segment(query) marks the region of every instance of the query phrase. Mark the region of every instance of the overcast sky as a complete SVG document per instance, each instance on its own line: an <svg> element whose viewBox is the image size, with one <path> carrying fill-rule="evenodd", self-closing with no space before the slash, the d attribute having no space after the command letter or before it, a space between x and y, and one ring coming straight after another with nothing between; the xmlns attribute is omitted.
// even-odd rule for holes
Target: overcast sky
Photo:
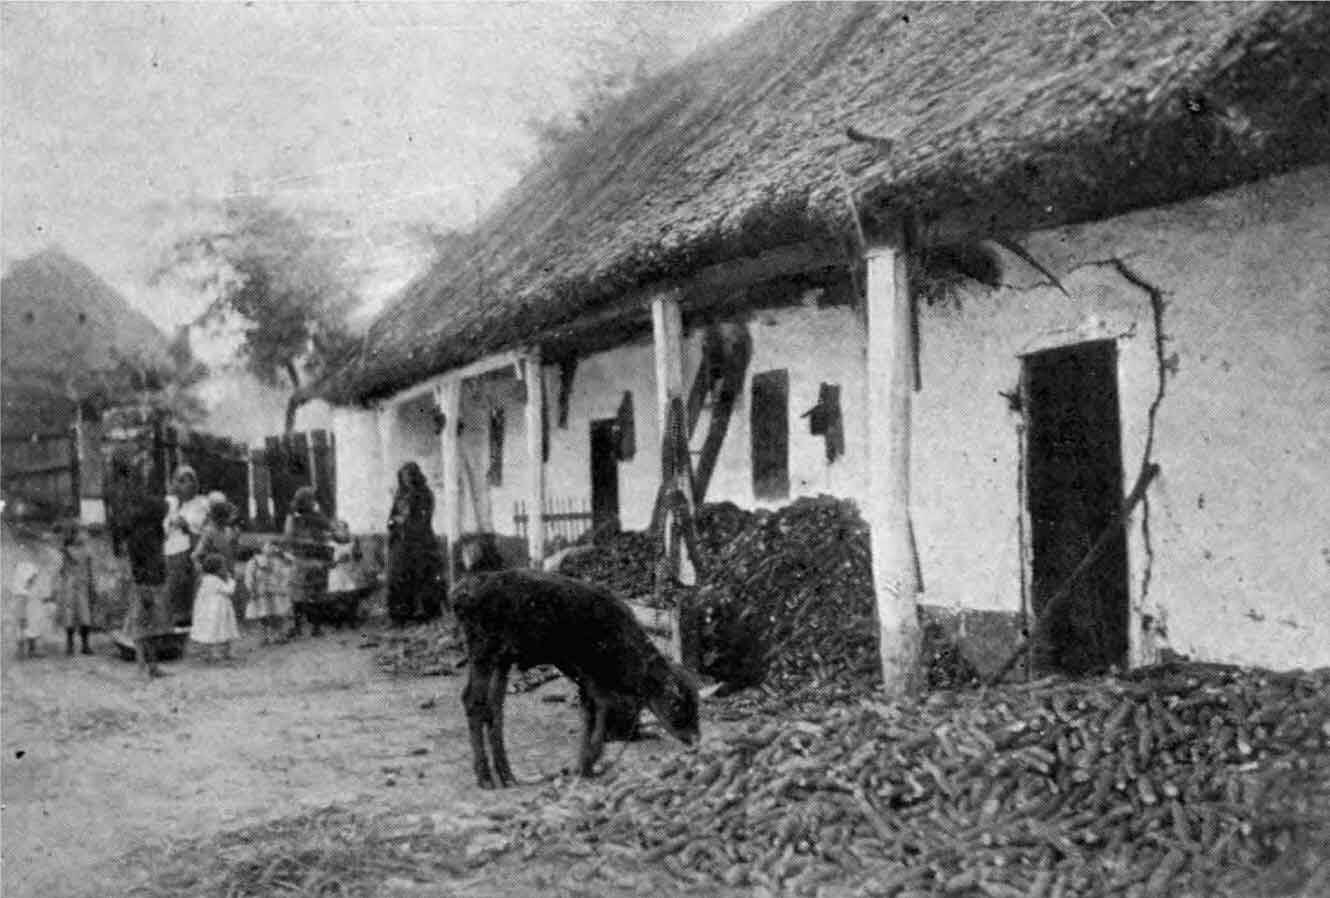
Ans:
<svg viewBox="0 0 1330 898"><path fill-rule="evenodd" d="M199 303L145 282L163 247L215 200L238 188L272 194L284 203L333 214L357 239L358 250L376 272L364 288L375 299L390 293L421 265L420 248L407 240L407 225L466 226L513 181L534 150L527 121L571 103L583 71L627 41L649 59L676 58L756 12L757 4L479 3L243 4L7 3L0 7L3 45L2 100L3 254L5 265L54 243L85 262L167 329L195 315Z"/></svg>

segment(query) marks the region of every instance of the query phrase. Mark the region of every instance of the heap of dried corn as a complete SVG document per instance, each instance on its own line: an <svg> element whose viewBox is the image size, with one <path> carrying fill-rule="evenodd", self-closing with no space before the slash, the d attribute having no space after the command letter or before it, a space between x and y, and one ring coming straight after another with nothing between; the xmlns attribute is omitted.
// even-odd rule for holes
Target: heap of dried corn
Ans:
<svg viewBox="0 0 1330 898"><path fill-rule="evenodd" d="M450 621L441 621L382 636L375 657L376 666L393 676L412 677L450 675L456 673L466 660L465 647ZM547 665L540 665L527 670L514 672L509 681L509 693L516 694L530 692L561 676L556 669Z"/></svg>
<svg viewBox="0 0 1330 898"><path fill-rule="evenodd" d="M403 631L384 634L380 639L375 656L375 662L378 667L393 676L432 676L452 674L465 658L465 650L451 624L440 621L409 628Z"/></svg>
<svg viewBox="0 0 1330 898"><path fill-rule="evenodd" d="M598 536L594 545L574 553L564 560L560 567L562 573L599 584L624 597L634 597L648 594L652 591L656 548L649 533L623 531Z"/></svg>
<svg viewBox="0 0 1330 898"><path fill-rule="evenodd" d="M763 670L752 665L754 655L767 662L766 680L785 689L810 680L820 681L871 676L876 665L876 625L867 527L850 501L821 496L802 498L773 513L748 517L745 526L730 527L713 543L718 553L707 561L708 581L698 598L704 671L725 679L760 680Z"/></svg>
<svg viewBox="0 0 1330 898"><path fill-rule="evenodd" d="M1156 671L1134 680L1046 681L982 692L936 693L920 706L902 708L866 698L816 710L803 720L761 723L726 744L711 743L648 774L625 776L600 788L547 792L568 813L529 818L518 827L525 855L595 854L598 868L611 881L657 861L685 883L753 886L777 894L915 896L1168 896L1250 895L1258 878L1264 886L1282 878L1285 894L1330 895L1330 860L1315 853L1330 833L1330 670L1304 676L1192 667Z"/></svg>

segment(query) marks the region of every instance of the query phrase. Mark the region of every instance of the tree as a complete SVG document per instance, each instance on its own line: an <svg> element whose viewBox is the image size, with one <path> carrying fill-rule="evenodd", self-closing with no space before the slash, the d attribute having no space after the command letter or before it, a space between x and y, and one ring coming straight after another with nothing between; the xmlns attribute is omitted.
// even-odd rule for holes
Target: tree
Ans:
<svg viewBox="0 0 1330 898"><path fill-rule="evenodd" d="M237 351L246 368L265 385L277 387L285 383L291 391L285 411L285 431L292 432L298 409L312 397L307 387L346 359L354 344L347 318L358 299L350 284L344 241L310 217L280 207L268 199L247 194L227 198L220 205L215 222L192 229L171 244L156 276L178 278L211 298L198 324L240 324L241 341Z"/></svg>

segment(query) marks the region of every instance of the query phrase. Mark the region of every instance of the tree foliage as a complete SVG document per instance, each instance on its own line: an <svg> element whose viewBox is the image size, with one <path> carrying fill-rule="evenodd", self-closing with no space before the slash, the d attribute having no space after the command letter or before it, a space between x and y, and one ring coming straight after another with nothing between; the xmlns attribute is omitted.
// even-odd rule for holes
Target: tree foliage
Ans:
<svg viewBox="0 0 1330 898"><path fill-rule="evenodd" d="M265 385L290 388L285 425L287 432L293 430L297 409L311 398L307 387L346 359L353 345L347 317L357 301L345 263L345 246L332 230L308 216L280 207L270 199L242 194L222 201L215 221L191 230L172 244L157 274L177 278L209 296L209 304L199 319L200 324L239 324L242 338L237 352L246 369Z"/></svg>

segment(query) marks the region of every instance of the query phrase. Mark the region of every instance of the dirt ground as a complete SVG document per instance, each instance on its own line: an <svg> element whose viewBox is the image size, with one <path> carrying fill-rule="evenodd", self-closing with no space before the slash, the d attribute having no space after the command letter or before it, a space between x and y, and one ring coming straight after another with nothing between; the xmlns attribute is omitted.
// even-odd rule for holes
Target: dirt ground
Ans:
<svg viewBox="0 0 1330 898"><path fill-rule="evenodd" d="M460 821L529 796L538 786L483 792L472 782L465 720L458 699L463 676L391 679L374 668L371 646L379 631L370 628L265 648L247 636L233 665L208 665L192 658L167 665L169 677L147 683L132 665L115 656L108 636L94 636L95 655L67 657L52 643L45 658L16 661L10 645L3 663L2 745L3 894L8 898L61 895L76 898L122 894L147 874L120 861L131 850L246 825L332 804L369 812L446 813ZM575 704L546 702L546 697L573 691L564 680L508 701L510 754L518 776L529 782L557 773L575 754L579 718ZM628 746L617 763L636 767L679 749L668 740L650 739Z"/></svg>

